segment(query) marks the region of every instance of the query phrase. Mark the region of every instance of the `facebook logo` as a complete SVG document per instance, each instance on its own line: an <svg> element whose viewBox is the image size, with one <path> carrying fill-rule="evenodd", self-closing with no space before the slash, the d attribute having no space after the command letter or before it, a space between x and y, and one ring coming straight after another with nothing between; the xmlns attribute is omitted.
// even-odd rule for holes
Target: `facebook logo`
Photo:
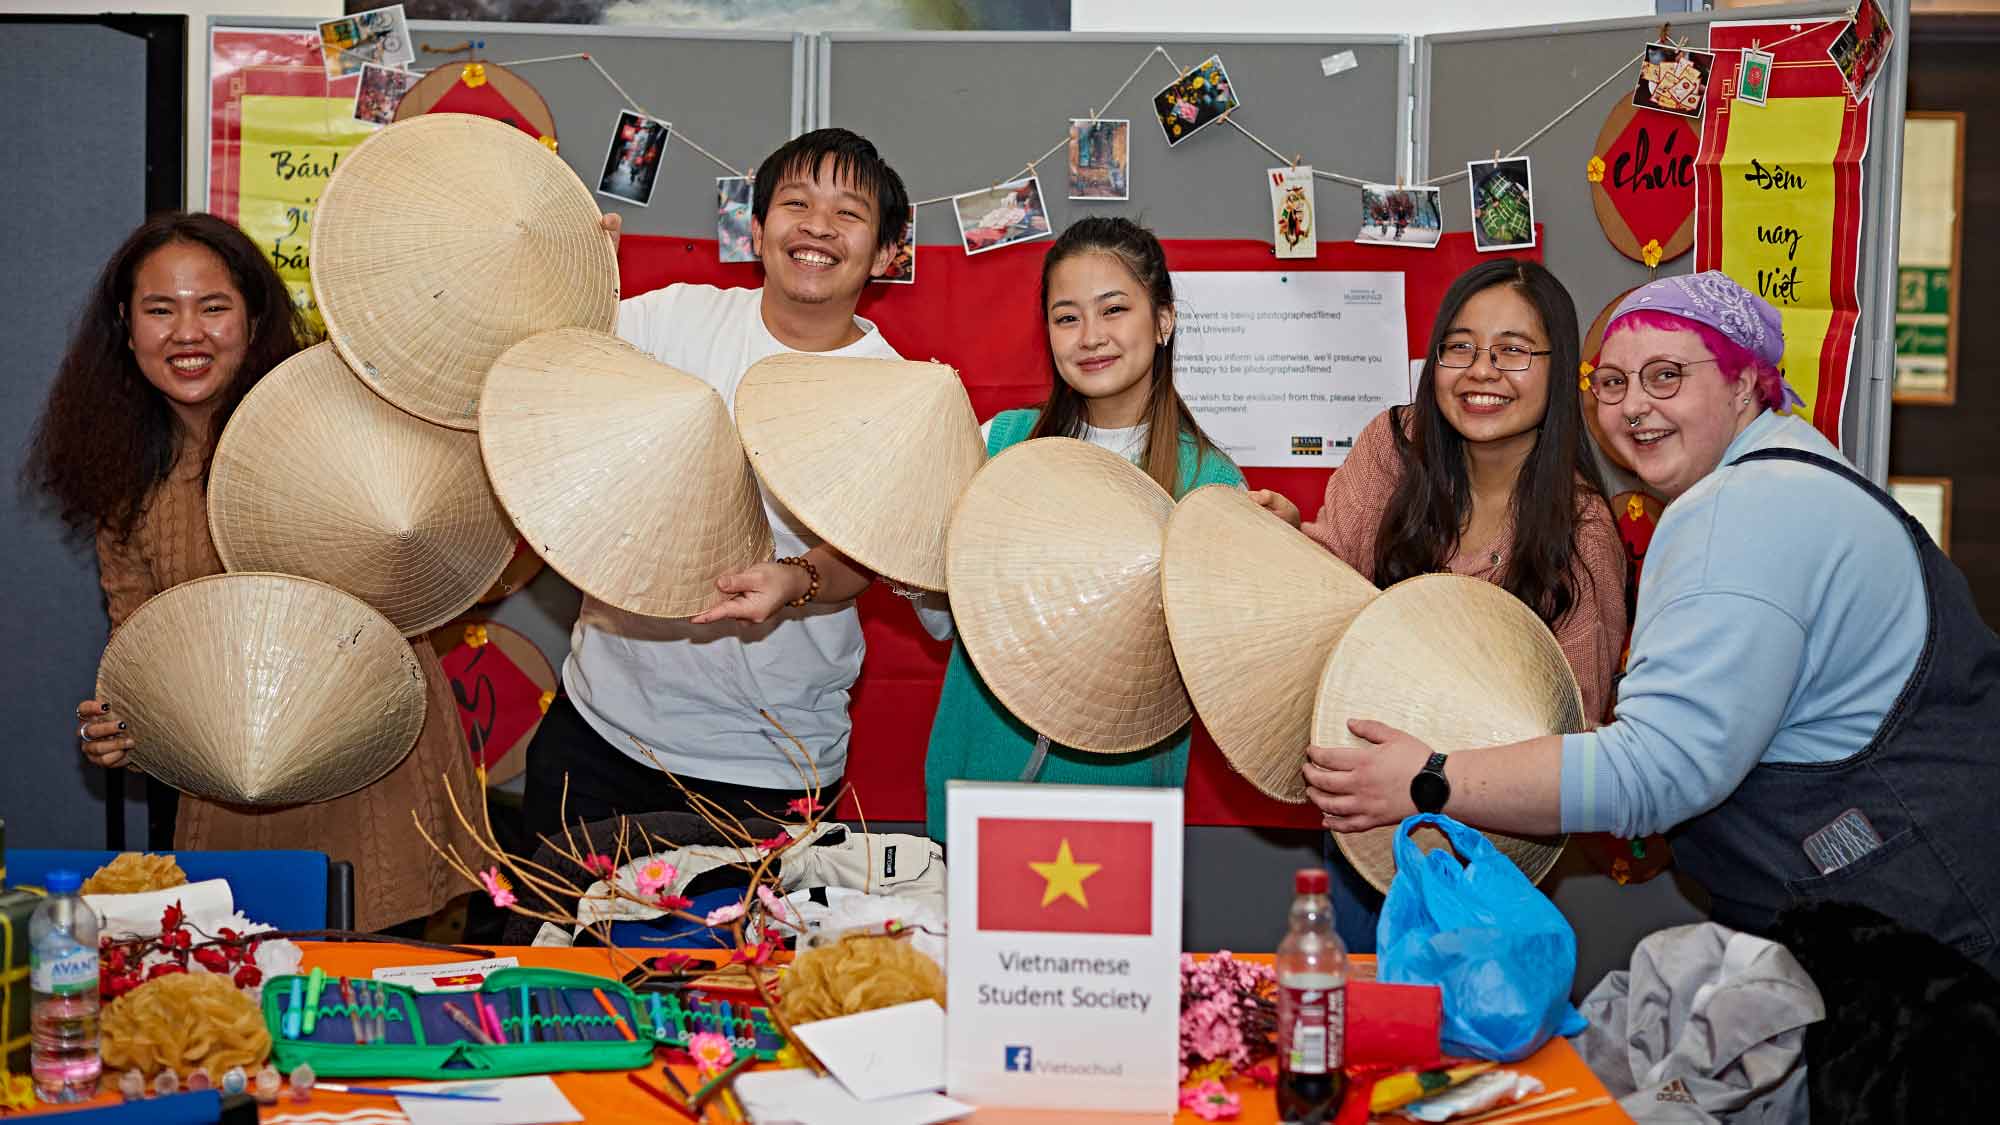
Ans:
<svg viewBox="0 0 2000 1125"><path fill-rule="evenodd" d="M1004 1069L1009 1072L1032 1072L1032 1048L1024 1045L1011 1045L1004 1048Z"/></svg>

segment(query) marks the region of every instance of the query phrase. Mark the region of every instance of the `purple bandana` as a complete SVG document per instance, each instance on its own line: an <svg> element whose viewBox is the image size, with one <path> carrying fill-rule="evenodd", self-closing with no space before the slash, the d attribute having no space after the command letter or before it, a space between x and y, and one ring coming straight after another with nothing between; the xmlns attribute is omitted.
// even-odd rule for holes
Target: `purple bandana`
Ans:
<svg viewBox="0 0 2000 1125"><path fill-rule="evenodd" d="M1785 349L1781 317L1774 307L1718 270L1712 270L1699 273L1659 278L1631 292L1618 304L1609 324L1629 313L1643 310L1665 312L1709 326L1773 367L1781 365ZM1804 404L1788 382L1783 383L1785 411Z"/></svg>

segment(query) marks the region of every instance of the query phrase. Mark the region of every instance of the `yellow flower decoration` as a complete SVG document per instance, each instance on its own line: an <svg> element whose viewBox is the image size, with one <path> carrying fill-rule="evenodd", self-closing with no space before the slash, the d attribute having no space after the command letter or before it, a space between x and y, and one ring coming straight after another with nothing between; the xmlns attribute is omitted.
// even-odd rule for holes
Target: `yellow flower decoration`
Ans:
<svg viewBox="0 0 2000 1125"><path fill-rule="evenodd" d="M464 643L469 647L477 648L486 645L489 640L487 628L483 625L467 625L464 629Z"/></svg>
<svg viewBox="0 0 2000 1125"><path fill-rule="evenodd" d="M1586 178L1591 183L1600 183L1604 178L1606 171L1606 164L1598 155L1592 155L1587 163L1586 168Z"/></svg>
<svg viewBox="0 0 2000 1125"><path fill-rule="evenodd" d="M466 63L461 72L461 80L469 88L477 88L486 84L487 80L484 63Z"/></svg>
<svg viewBox="0 0 2000 1125"><path fill-rule="evenodd" d="M1228 1060L1216 1059L1190 1070L1186 1082L1190 1084L1199 1084L1204 1081L1224 1079L1230 1072Z"/></svg>
<svg viewBox="0 0 2000 1125"><path fill-rule="evenodd" d="M552 705L555 698L555 691L544 691L539 698L539 708L541 713L546 714Z"/></svg>
<svg viewBox="0 0 2000 1125"><path fill-rule="evenodd" d="M1663 248L1657 239L1651 239L1641 247L1642 261L1649 268L1657 267L1663 256Z"/></svg>
<svg viewBox="0 0 2000 1125"><path fill-rule="evenodd" d="M539 142L552 153L559 152L557 139L549 135L542 135L537 138Z"/></svg>
<svg viewBox="0 0 2000 1125"><path fill-rule="evenodd" d="M789 1069L796 1069L805 1067L804 1061L795 1047L788 1043L776 1052L774 1060L780 1068Z"/></svg>
<svg viewBox="0 0 2000 1125"><path fill-rule="evenodd" d="M1626 508L1628 518L1635 521L1643 518L1645 512L1643 502L1640 496L1635 493L1628 497Z"/></svg>
<svg viewBox="0 0 2000 1125"><path fill-rule="evenodd" d="M1588 392L1592 386L1590 376L1594 370L1594 366L1588 361L1582 361L1579 365L1580 376L1578 385L1581 391Z"/></svg>

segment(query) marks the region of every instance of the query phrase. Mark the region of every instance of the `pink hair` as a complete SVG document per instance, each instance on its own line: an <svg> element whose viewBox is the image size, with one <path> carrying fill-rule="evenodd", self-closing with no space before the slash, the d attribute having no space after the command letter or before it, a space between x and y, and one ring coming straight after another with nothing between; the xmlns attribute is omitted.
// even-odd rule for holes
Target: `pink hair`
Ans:
<svg viewBox="0 0 2000 1125"><path fill-rule="evenodd" d="M1773 410L1782 410L1786 400L1783 381L1778 369L1710 325L1663 310L1637 309L1615 319L1605 331L1605 343L1628 329L1649 328L1665 331L1680 331L1694 334L1715 359L1717 368L1725 379L1733 379L1747 370L1753 374L1757 397L1762 405Z"/></svg>

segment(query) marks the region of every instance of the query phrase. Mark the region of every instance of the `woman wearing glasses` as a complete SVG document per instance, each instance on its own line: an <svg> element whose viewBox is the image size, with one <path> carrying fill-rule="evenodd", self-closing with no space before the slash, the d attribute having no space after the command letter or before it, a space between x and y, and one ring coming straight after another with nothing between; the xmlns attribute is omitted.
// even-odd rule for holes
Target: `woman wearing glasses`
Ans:
<svg viewBox="0 0 2000 1125"><path fill-rule="evenodd" d="M1388 409L1362 430L1342 467L1329 480L1319 516L1301 529L1381 588L1419 574L1446 570L1494 582L1530 606L1554 631L1580 685L1587 717L1594 723L1604 718L1625 624L1624 555L1594 462L1588 453L1578 396L1568 391L1581 360L1575 306L1563 285L1540 264L1499 257L1461 274L1448 291L1435 319L1427 360L1412 405ZM1296 526L1301 513L1280 495L1262 490L1253 496Z"/></svg>
<svg viewBox="0 0 2000 1125"><path fill-rule="evenodd" d="M1445 812L1478 827L1527 834L1604 831L1632 837L1672 829L1676 864L1710 891L1717 922L1765 933L1787 905L1817 901L1857 902L1951 946L1990 970L2000 969L2000 865L1990 861L1992 791L2000 770L1991 732L2000 728L2000 638L1981 620L1964 579L1919 527L1806 422L1781 412L1797 402L1776 369L1785 352L1778 312L1717 271L1656 281L1632 293L1615 312L1591 386L1599 422L1649 486L1671 500L1649 549L1616 720L1592 732L1450 754ZM1409 789L1430 748L1380 724L1362 724L1373 749L1312 749L1306 772L1316 803L1340 832L1394 823L1414 811Z"/></svg>

